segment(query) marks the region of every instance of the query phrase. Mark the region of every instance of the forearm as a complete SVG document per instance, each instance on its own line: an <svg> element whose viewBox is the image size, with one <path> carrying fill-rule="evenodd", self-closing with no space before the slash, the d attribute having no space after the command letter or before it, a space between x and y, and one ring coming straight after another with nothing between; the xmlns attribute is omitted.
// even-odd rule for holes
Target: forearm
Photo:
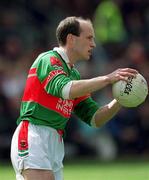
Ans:
<svg viewBox="0 0 149 180"><path fill-rule="evenodd" d="M98 109L95 114L94 117L93 121L94 125L94 126L99 127L106 123L107 122L113 118L111 117L115 117L114 116L121 108L121 106L115 99L108 104Z"/></svg>
<svg viewBox="0 0 149 180"><path fill-rule="evenodd" d="M109 84L113 84L115 82L119 80L125 80L126 82L126 78L129 76L131 76L135 77L137 72L136 70L128 68L123 68L125 69L119 69L115 71L114 72L104 76L100 76L95 78L83 80L73 80L71 81L72 83L70 90L67 96L65 96L69 98L72 99L82 96L83 96L87 94L101 89Z"/></svg>
<svg viewBox="0 0 149 180"><path fill-rule="evenodd" d="M110 83L109 80L110 79L106 76L99 76L101 77L91 78L93 79L80 80L72 81L72 83L69 96L72 99L85 95L101 89Z"/></svg>

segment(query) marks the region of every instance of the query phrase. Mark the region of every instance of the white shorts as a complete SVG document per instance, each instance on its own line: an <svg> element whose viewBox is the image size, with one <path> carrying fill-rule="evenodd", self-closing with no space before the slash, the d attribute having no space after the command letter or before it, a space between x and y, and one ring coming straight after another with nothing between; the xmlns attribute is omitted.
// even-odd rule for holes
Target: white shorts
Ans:
<svg viewBox="0 0 149 180"><path fill-rule="evenodd" d="M64 145L63 140L60 134L54 129L50 127L38 125L34 125L30 123L27 122L29 121L22 121L18 127L17 127L12 139L11 148L11 159L14 169L16 173L16 178L19 179L23 178L21 175L22 170L29 169L35 169L52 170L55 176L55 180L62 180L63 178L62 167L63 169L63 163L62 163L64 156Z"/></svg>

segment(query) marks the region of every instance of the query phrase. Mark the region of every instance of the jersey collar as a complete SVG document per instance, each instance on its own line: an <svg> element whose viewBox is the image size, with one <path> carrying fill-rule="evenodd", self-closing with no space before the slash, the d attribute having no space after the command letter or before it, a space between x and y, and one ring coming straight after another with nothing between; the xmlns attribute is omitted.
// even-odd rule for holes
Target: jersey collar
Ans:
<svg viewBox="0 0 149 180"><path fill-rule="evenodd" d="M70 62L68 57L66 53L63 48L59 47L54 47L53 49L55 52L56 50L59 55L60 53L60 55L66 63L69 68L70 69L74 66L70 65Z"/></svg>

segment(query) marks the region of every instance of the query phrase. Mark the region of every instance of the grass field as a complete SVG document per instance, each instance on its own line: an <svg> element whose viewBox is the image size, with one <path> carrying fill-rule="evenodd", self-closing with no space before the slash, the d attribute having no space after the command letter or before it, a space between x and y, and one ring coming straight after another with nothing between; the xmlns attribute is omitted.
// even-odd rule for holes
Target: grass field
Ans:
<svg viewBox="0 0 149 180"><path fill-rule="evenodd" d="M65 162L64 171L64 180L149 180L149 162L145 161L141 162L143 161L137 162L139 161L133 162L123 162L103 163L95 161L81 161L72 163ZM10 164L9 163L5 164L0 163L0 179L3 180L15 180L15 176L12 168Z"/></svg>

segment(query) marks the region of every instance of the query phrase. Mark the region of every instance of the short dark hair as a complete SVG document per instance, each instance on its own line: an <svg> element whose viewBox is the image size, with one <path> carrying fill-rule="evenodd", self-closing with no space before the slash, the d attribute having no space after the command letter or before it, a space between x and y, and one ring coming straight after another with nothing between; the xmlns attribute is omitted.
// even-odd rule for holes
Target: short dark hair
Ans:
<svg viewBox="0 0 149 180"><path fill-rule="evenodd" d="M58 26L56 30L56 37L59 45L66 45L66 39L68 34L72 34L78 36L80 35L81 31L80 24L79 20L83 20L83 18L79 17L71 16L73 17L68 17L61 21Z"/></svg>

